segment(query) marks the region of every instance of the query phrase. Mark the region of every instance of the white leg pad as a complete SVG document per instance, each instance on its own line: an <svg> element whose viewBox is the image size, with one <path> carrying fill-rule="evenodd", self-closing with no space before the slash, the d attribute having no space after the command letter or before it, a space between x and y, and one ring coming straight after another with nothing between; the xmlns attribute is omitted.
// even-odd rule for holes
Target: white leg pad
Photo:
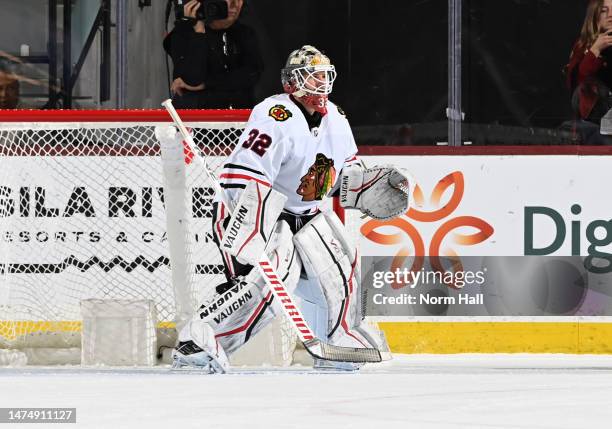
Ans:
<svg viewBox="0 0 612 429"><path fill-rule="evenodd" d="M201 349L195 353L186 355L182 354L180 348L176 349L173 354L173 359L175 363L175 367L186 366L193 366L205 368L209 373L226 373L229 367L229 360L224 350L215 337L212 326L203 320L194 318L183 327L179 333L179 342L186 342L191 341Z"/></svg>
<svg viewBox="0 0 612 429"><path fill-rule="evenodd" d="M301 277L295 292L295 299L308 325L314 333L317 338L327 338L327 328L328 312L326 299L319 283L316 279L313 280Z"/></svg>
<svg viewBox="0 0 612 429"><path fill-rule="evenodd" d="M360 272L359 258L351 239L347 236L344 226L333 212L319 214L298 232L293 239L299 252L306 272L311 283L317 283L325 298L327 310L326 333L320 338L328 338L332 344L350 347L372 347L386 349L386 342L380 340L380 335L370 332L371 328L361 326L363 319L361 308Z"/></svg>
<svg viewBox="0 0 612 429"><path fill-rule="evenodd" d="M226 352L230 356L243 345L252 338L282 312L276 301L256 267L237 284L221 295L215 295L210 301L203 304L196 312L192 319L207 322L213 329L217 339ZM284 282L290 292L294 290L299 278L302 266L299 256L293 245L291 230L286 222L282 221L277 223L269 242L268 256L278 275Z"/></svg>

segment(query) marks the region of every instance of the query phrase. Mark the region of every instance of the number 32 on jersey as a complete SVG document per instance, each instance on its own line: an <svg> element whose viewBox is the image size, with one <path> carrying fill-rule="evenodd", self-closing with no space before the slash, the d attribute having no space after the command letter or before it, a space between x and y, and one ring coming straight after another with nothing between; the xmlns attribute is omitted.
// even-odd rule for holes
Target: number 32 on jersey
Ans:
<svg viewBox="0 0 612 429"><path fill-rule="evenodd" d="M272 142L272 138L268 135L264 133L260 133L258 129L252 129L249 133L249 137L242 145L243 148L250 149L254 152L261 157L265 154L266 151L270 146Z"/></svg>

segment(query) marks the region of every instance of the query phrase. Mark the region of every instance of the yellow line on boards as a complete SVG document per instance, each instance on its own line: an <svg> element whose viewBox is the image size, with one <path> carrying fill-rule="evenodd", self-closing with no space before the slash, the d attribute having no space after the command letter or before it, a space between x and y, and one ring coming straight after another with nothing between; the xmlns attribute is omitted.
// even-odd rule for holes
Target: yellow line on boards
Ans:
<svg viewBox="0 0 612 429"><path fill-rule="evenodd" d="M566 322L378 322L379 327L384 331L392 352L412 354L418 353L435 354L468 353L558 353L581 354L612 354L612 323Z"/></svg>
<svg viewBox="0 0 612 429"><path fill-rule="evenodd" d="M612 354L612 323L573 322L378 322L378 325L384 332L392 352L412 354L418 353L435 354L468 353L558 353L581 354ZM12 340L27 334L47 333L80 332L83 323L79 321L0 321L0 339ZM171 329L175 327L174 322L158 322L157 329Z"/></svg>
<svg viewBox="0 0 612 429"><path fill-rule="evenodd" d="M19 337L24 335L42 333L57 333L80 332L82 327L82 321L0 321L0 337L9 340L14 340ZM156 328L163 329L170 329L175 327L175 322L159 322Z"/></svg>

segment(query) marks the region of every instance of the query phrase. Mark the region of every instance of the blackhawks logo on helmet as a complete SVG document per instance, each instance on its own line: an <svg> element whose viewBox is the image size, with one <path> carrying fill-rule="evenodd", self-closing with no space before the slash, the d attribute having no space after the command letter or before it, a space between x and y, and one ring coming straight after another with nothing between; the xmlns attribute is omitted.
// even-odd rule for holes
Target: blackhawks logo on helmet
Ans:
<svg viewBox="0 0 612 429"><path fill-rule="evenodd" d="M279 104L274 106L269 110L269 116L276 120L277 121L285 121L289 118L292 117L292 113L284 106Z"/></svg>
<svg viewBox="0 0 612 429"><path fill-rule="evenodd" d="M302 196L302 201L307 201L322 200L325 195L330 191L335 181L336 175L336 171L334 167L334 160L327 158L323 153L317 153L315 162L310 167L305 175L301 177L298 189L296 190L297 194Z"/></svg>

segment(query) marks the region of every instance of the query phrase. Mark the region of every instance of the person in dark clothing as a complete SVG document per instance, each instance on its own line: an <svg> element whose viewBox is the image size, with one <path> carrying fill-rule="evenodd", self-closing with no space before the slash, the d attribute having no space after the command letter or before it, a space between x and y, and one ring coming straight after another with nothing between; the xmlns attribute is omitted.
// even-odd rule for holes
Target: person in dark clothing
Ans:
<svg viewBox="0 0 612 429"><path fill-rule="evenodd" d="M181 108L252 108L255 103L253 90L261 75L263 66L255 32L249 27L237 21L243 5L243 0L228 0L228 18L207 22L196 20L195 15L201 4L198 0L191 0L183 6L185 19L177 21L174 28L165 38L163 44L165 51L171 56L174 66L172 88L174 107Z"/></svg>

